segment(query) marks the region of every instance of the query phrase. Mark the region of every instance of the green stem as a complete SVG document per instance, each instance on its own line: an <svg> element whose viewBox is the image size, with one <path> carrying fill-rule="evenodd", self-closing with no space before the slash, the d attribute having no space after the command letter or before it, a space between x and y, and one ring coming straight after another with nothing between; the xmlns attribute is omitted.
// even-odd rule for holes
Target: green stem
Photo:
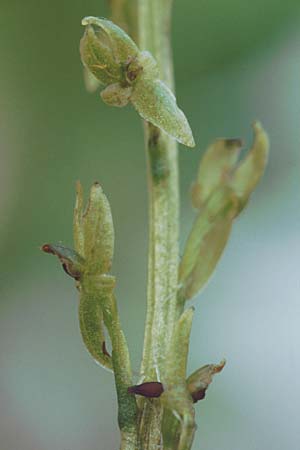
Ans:
<svg viewBox="0 0 300 450"><path fill-rule="evenodd" d="M137 31L137 0L109 0L110 7L112 13L111 20L122 28L136 41L137 35L136 37Z"/></svg>
<svg viewBox="0 0 300 450"><path fill-rule="evenodd" d="M124 334L122 330L115 298L113 293L114 285L114 278L108 275L101 275L97 276L88 276L81 280L79 313L82 332L88 328L92 334L97 334L98 330L94 333L95 329L94 324L98 321L94 319L95 313L99 307L103 315L103 320L109 334L112 346L112 362L118 399L118 421L121 434L121 443L120 450L137 450L138 445L137 422L137 409L135 397L128 393L128 387L132 385L132 374L128 348ZM96 319L100 317L96 316ZM100 342L100 348L102 347Z"/></svg>
<svg viewBox="0 0 300 450"><path fill-rule="evenodd" d="M146 122L145 127L145 137L147 157L147 166L150 209L150 222L148 288L148 297L144 353L142 364L142 374L146 377L153 377L153 369L163 372L165 356L169 348L174 324L179 315L177 304L178 238L179 195L178 186L177 147L176 142L165 134L161 130ZM139 25L140 45L141 49L147 49L152 53L158 62L161 77L171 88L173 84L171 53L169 38L171 4L171 0L139 0Z"/></svg>
<svg viewBox="0 0 300 450"><path fill-rule="evenodd" d="M137 450L138 445L137 428L137 411L135 398L128 393L128 387L132 385L132 377L129 353L127 343L123 332L121 326L115 297L112 295L107 297L104 305L103 312L104 321L109 333L112 345L112 357L118 401L118 421L121 434L121 443L120 450Z"/></svg>
<svg viewBox="0 0 300 450"><path fill-rule="evenodd" d="M162 379L164 371L166 358L170 347L173 328L182 308L177 305L178 261L179 255L178 246L179 200L177 150L177 142L149 123L145 122L145 139L147 158L147 166L149 197L150 204L148 280L147 311L144 347L141 371L143 379L151 381L158 377ZM173 89L173 73L170 40L170 23L172 0L139 0L138 16L139 38L139 45L141 49L150 51L158 62L160 78ZM161 440L161 425L162 409L159 401L141 400L140 404L141 410L140 437L144 450L156 450Z"/></svg>

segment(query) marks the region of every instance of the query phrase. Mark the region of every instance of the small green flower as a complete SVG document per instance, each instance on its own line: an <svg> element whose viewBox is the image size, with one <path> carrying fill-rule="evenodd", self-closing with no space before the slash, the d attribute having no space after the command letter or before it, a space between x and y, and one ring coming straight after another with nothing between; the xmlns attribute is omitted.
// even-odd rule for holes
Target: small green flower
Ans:
<svg viewBox="0 0 300 450"><path fill-rule="evenodd" d="M197 179L193 186L192 195L192 203L199 211L187 240L184 252L179 269L179 280L181 287L181 296L187 300L196 295L204 286L213 272L222 254L229 237L234 219L242 211L263 174L267 161L269 146L268 136L259 123L255 122L253 126L254 134L254 140L251 148L244 158L238 164L238 159L242 144L240 139L217 139L206 151L199 166Z"/></svg>
<svg viewBox="0 0 300 450"><path fill-rule="evenodd" d="M110 207L107 199L99 183L94 183L91 188L88 203L85 211L83 211L83 194L81 185L78 181L76 201L74 212L74 242L75 250L71 249L60 244L46 244L41 248L44 252L56 255L59 259L65 271L76 280L80 296L79 307L79 318L80 328L83 340L89 352L98 364L110 370L114 369L112 359L107 351L105 338L104 303L110 301L115 285L115 278L108 273L111 267L114 247L114 232Z"/></svg>
<svg viewBox="0 0 300 450"><path fill-rule="evenodd" d="M80 45L81 58L84 65L105 88L101 93L102 100L110 106L124 107L130 101L142 118L152 123L180 142L191 147L195 145L191 130L184 113L178 108L175 97L167 85L160 80L157 63L151 54L146 51L140 51L132 39L120 28L110 21L102 18L87 17L81 22L86 28Z"/></svg>
<svg viewBox="0 0 300 450"><path fill-rule="evenodd" d="M191 374L186 381L189 392L193 399L194 403L204 398L207 389L211 383L214 375L222 371L227 361L223 360L218 364L209 364L202 367Z"/></svg>

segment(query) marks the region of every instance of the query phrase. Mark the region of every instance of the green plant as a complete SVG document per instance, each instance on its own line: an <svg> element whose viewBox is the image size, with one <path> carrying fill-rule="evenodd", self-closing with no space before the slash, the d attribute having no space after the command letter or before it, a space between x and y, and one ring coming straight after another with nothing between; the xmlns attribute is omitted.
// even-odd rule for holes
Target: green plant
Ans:
<svg viewBox="0 0 300 450"><path fill-rule="evenodd" d="M137 32L139 45L135 43L124 30L109 20L91 17L82 20L86 30L79 46L89 85L98 83L104 87L100 96L109 105L123 107L130 101L144 120L150 209L149 241L148 296L144 346L139 385L133 386L128 348L121 326L114 294L115 278L110 274L114 247L114 231L109 203L100 185L96 183L92 186L87 207L83 211L83 191L78 182L74 217L74 250L61 245L45 244L43 250L58 257L67 273L74 278L80 295L79 316L81 333L85 344L94 359L102 366L114 372L119 407L118 420L121 433L121 450L155 450L160 446L166 450L187 450L191 448L195 431L194 404L203 398L214 374L221 371L225 362L203 366L187 378L186 367L194 308L185 308L186 302L198 293L211 275L227 242L234 219L243 209L263 173L268 153L268 139L259 122L254 124L254 143L247 155L239 162L242 143L239 139L217 139L208 149L201 162L192 192L192 201L197 213L179 265L178 239L179 227L177 141L191 147L195 144L189 125L172 92L174 88L169 33L172 1L168 0L138 0L136 22L128 9L130 2L112 0L113 17L133 34ZM105 341L106 328L112 344L112 356L108 353Z"/></svg>

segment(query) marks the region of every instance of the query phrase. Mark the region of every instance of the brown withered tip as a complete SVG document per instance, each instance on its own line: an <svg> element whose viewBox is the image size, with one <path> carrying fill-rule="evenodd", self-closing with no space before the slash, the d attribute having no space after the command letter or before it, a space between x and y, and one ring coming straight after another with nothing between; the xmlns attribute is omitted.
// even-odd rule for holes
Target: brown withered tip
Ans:
<svg viewBox="0 0 300 450"><path fill-rule="evenodd" d="M238 138L227 138L223 140L227 148L238 147L243 147L244 145L244 143L242 139Z"/></svg>
<svg viewBox="0 0 300 450"><path fill-rule="evenodd" d="M103 341L102 344L102 350L103 354L109 357L111 357L111 355L109 354L107 350L105 341Z"/></svg>
<svg viewBox="0 0 300 450"><path fill-rule="evenodd" d="M50 254L54 254L55 256L55 253L51 245L49 244L44 244L41 248L41 250L45 252L46 253Z"/></svg>
<svg viewBox="0 0 300 450"><path fill-rule="evenodd" d="M219 364L215 365L214 369L214 373L220 373L224 367L226 363L226 359L223 359Z"/></svg>
<svg viewBox="0 0 300 450"><path fill-rule="evenodd" d="M160 397L164 390L162 383L158 382L146 382L139 385L129 387L128 389L128 393L132 394L139 395L150 398L155 398Z"/></svg>

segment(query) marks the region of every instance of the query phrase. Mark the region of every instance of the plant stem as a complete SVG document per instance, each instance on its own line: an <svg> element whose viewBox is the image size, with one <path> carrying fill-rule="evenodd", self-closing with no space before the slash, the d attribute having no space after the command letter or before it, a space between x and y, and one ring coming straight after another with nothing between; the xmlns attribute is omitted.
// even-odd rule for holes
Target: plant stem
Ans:
<svg viewBox="0 0 300 450"><path fill-rule="evenodd" d="M130 361L128 349L125 337L122 330L117 309L116 298L112 295L106 304L103 311L104 320L109 332L113 348L112 355L119 409L118 414L118 421L121 433L121 443L120 450L136 450L138 445L137 440L137 426L136 403L134 398L128 392L128 388L132 383L132 378Z"/></svg>
<svg viewBox="0 0 300 450"><path fill-rule="evenodd" d="M147 168L150 209L149 207L150 221L148 291L148 307L146 325L145 345L142 366L142 372L146 377L152 373L155 366L161 372L164 366L164 358L170 344L170 340L175 320L178 316L177 305L178 237L179 196L178 188L177 146L174 139L170 138L159 129L146 122L145 127L145 138L147 157ZM141 49L147 49L152 53L158 62L161 77L171 88L173 84L171 53L169 39L171 0L140 0L138 13L140 45Z"/></svg>
<svg viewBox="0 0 300 450"><path fill-rule="evenodd" d="M147 157L147 167L149 198L150 205L149 212L149 250L148 273L147 312L143 355L141 372L143 379L151 381L163 377L166 357L170 346L173 329L181 309L177 303L178 244L179 198L177 156L177 143L160 130L149 123L145 122L145 141ZM138 17L139 45L141 49L150 51L158 62L160 78L173 89L173 72L169 34L172 0L139 0ZM159 401L140 401L141 412L140 437L144 450L156 449L160 443L162 410Z"/></svg>
<svg viewBox="0 0 300 450"><path fill-rule="evenodd" d="M115 282L114 278L108 275L100 275L96 276L89 276L83 277L81 281L80 296L79 314L81 325L83 321L85 326L80 328L95 331L95 323L103 318L99 314L100 305L104 322L109 334L112 346L112 363L114 372L116 388L118 400L118 421L121 434L121 443L120 450L136 450L138 445L137 424L137 412L136 401L134 397L128 393L128 387L132 385L132 375L128 347L122 329L117 308L116 300L113 291ZM97 328L94 334L98 334Z"/></svg>

